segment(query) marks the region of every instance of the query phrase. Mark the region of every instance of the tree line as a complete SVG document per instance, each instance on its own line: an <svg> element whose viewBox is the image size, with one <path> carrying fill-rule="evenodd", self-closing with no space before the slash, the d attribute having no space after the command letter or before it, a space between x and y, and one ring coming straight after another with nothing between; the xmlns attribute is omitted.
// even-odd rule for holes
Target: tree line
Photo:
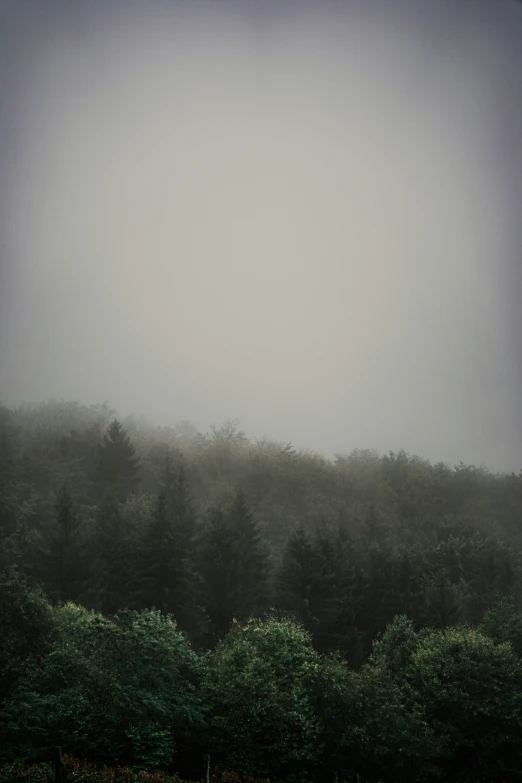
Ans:
<svg viewBox="0 0 522 783"><path fill-rule="evenodd" d="M234 421L202 434L186 421L174 427L156 427L132 416L121 422L108 405L86 406L62 401L11 409L0 405L0 564L8 597L10 580L21 580L52 626L30 680L20 679L2 703L5 745L30 751L40 730L28 714L18 736L10 727L21 704L30 705L33 714L54 714L56 723L42 730L47 738L61 730L69 752L81 751L94 761L128 757L93 748L119 735L133 763L169 765L174 758L189 760L212 747L213 757L248 774L302 776L306 767L320 774L359 774L361 780L411 779L437 774L448 780L464 780L464 768L497 775L462 727L464 719L486 733L502 770L518 770L513 726L518 718L518 631L521 577L522 474L496 474L475 466L436 464L402 452L384 455L360 450L331 460L278 443L248 440ZM195 719L190 730L156 722L175 707L170 703L182 682L199 706L175 708ZM474 688L492 687L482 715L480 695L466 713L456 681L466 668ZM89 701L102 692L112 699L114 723L98 738L92 734L99 715ZM156 675L142 657L162 648L168 638L182 657L167 677L161 654ZM284 668L302 655L291 651L293 643L303 652L306 687ZM156 737L162 752L137 751L147 725ZM278 768L265 765L265 734L279 751ZM116 702L136 724L118 730ZM286 727L290 717L309 732L309 741ZM8 606L0 621L12 646L9 615ZM73 729L66 716L81 715L81 704L87 712ZM100 667L114 672L112 692ZM290 657L278 668L279 643ZM67 701L46 702L54 688ZM458 730L443 717L450 705ZM436 709L436 682L446 695ZM28 695L39 693L40 713ZM504 700L503 688L513 689L513 700ZM510 704L509 732L502 710ZM279 716L275 729L262 722ZM289 686L282 698L279 677Z"/></svg>
<svg viewBox="0 0 522 783"><path fill-rule="evenodd" d="M31 761L48 760L55 746L92 763L180 773L201 780L204 755L210 754L214 771L235 770L244 779L302 781L358 780L369 783L405 781L509 781L522 779L522 616L513 599L501 599L486 614L477 628L416 629L407 616L397 616L373 645L368 661L356 670L338 654L319 654L302 624L273 613L260 621L235 622L211 652L196 652L170 615L158 610L123 609L109 617L71 603L52 605L39 588L32 587L18 574L0 576L0 766L21 758Z"/></svg>
<svg viewBox="0 0 522 783"><path fill-rule="evenodd" d="M359 666L368 658L374 639L398 613L407 615L418 629L427 626L440 629L460 623L477 624L487 609L501 596L519 596L522 504L522 475L497 475L469 466L434 465L403 453L384 455L360 451L331 461L278 444L248 441L233 422L205 437L188 426L155 429L130 419L127 430L107 406L87 407L65 402L13 410L0 407L0 568L14 569L43 588L53 602L73 601L110 616L120 609L154 608L173 614L179 627L199 649L213 647L235 620L242 621L275 608L297 619L311 634L318 652L340 651L351 665Z"/></svg>

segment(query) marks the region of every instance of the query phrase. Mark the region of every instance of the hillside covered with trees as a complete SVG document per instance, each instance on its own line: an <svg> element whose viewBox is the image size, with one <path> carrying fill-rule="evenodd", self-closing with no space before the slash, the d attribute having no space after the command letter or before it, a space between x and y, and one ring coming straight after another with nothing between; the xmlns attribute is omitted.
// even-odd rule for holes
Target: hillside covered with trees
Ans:
<svg viewBox="0 0 522 783"><path fill-rule="evenodd" d="M200 779L203 754L210 753L214 767L261 779L282 780L443 781L522 780L522 474L495 474L474 466L436 464L409 454L356 451L331 460L279 443L249 440L234 421L203 434L188 423L159 428L132 417L120 421L107 404L89 407L63 401L0 411L0 763L41 759L55 744L86 762L162 769Z"/></svg>

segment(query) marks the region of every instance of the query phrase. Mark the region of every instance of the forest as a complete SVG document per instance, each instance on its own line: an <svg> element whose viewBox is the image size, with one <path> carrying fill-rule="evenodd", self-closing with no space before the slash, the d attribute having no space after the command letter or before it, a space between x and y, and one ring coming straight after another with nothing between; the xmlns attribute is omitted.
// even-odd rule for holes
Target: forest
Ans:
<svg viewBox="0 0 522 783"><path fill-rule="evenodd" d="M203 780L209 756L213 781L356 781L366 783L436 780L461 783L522 780L522 473L498 474L479 466L436 463L401 451L384 454L362 449L331 459L281 443L247 438L235 420L201 433L188 422L158 427L137 416L122 418L106 403L88 406L64 400L0 409L0 780L47 781L50 752L59 745L75 781L131 781Z"/></svg>

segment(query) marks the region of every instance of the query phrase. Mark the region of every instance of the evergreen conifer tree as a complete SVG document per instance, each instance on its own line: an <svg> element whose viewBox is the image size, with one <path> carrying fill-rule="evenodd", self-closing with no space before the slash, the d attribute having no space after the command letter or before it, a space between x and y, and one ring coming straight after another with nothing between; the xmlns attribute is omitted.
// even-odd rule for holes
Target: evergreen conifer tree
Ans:
<svg viewBox="0 0 522 783"><path fill-rule="evenodd" d="M319 621L319 625L314 635L314 642L317 649L323 653L339 648L354 662L360 660L360 633L356 627L357 603L355 593L357 570L356 558L344 525L341 521L333 530L322 525L316 532L315 538L312 543L316 550L321 577L317 587L314 605L314 610Z"/></svg>
<svg viewBox="0 0 522 783"><path fill-rule="evenodd" d="M80 529L81 525L73 499L67 487L63 485L58 492L55 505L55 513L51 528L47 534L46 549L42 560L43 572L43 582L49 594L54 601L63 602L77 599L82 589L82 579L84 564L81 554Z"/></svg>
<svg viewBox="0 0 522 783"><path fill-rule="evenodd" d="M154 608L166 612L170 612L170 590L172 583L172 567L174 556L175 540L170 516L168 510L165 492L161 491L158 496L150 526L145 534L140 597L141 605L148 609Z"/></svg>
<svg viewBox="0 0 522 783"><path fill-rule="evenodd" d="M167 508L172 517L174 544L173 550L171 599L172 611L180 629L187 632L190 638L196 638L208 624L202 607L203 589L201 577L196 568L195 544L196 532L196 516L192 496L184 468L182 465L167 497Z"/></svg>
<svg viewBox="0 0 522 783"><path fill-rule="evenodd" d="M9 536L13 534L16 528L19 494L17 486L17 467L15 439L17 434L12 418L11 412L4 406L0 404L0 543Z"/></svg>
<svg viewBox="0 0 522 783"><path fill-rule="evenodd" d="M195 566L195 535L196 521L193 503L185 472L181 466L176 476L168 454L161 484L162 489L158 498L152 522L145 536L143 558L143 572L141 596L142 604L149 608L153 606L174 615L179 628L187 633L191 639L196 639L206 624L201 604L201 581Z"/></svg>
<svg viewBox="0 0 522 783"><path fill-rule="evenodd" d="M276 579L277 583L276 589L278 597L278 603L282 609L289 611L311 631L317 630L320 624L318 606L324 585L321 560L317 549L301 522L287 540Z"/></svg>
<svg viewBox="0 0 522 783"><path fill-rule="evenodd" d="M160 473L159 481L160 489L165 495L167 502L171 502L175 495L175 490L176 480L178 476L178 468L180 467L181 459L179 455L175 453L173 455L173 450L167 446L164 455L163 467Z"/></svg>
<svg viewBox="0 0 522 783"><path fill-rule="evenodd" d="M233 619L241 621L260 614L266 606L268 562L268 552L255 520L248 506L243 492L239 489L230 505L224 509L220 506L213 509L202 535L199 565L203 584L204 600L214 631L220 636L228 630Z"/></svg>
<svg viewBox="0 0 522 783"><path fill-rule="evenodd" d="M238 620L246 620L250 617L259 614L265 605L268 558L267 548L254 518L247 504L245 494L239 489L229 510L228 517L230 526L234 539L234 559L231 577L233 594L234 614Z"/></svg>
<svg viewBox="0 0 522 783"><path fill-rule="evenodd" d="M93 548L94 564L94 590L96 597L94 602L98 609L107 614L114 614L120 609L128 607L132 597L133 577L133 567L130 544L127 537L121 508L115 493L109 489L98 509L94 532Z"/></svg>
<svg viewBox="0 0 522 783"><path fill-rule="evenodd" d="M364 637L364 648L367 655L371 651L373 640L384 631L387 625L400 610L401 602L397 594L396 573L396 563L393 551L376 543L370 545L369 549L362 553L361 561L361 567L358 577L357 590L360 597L358 601L356 623Z"/></svg>
<svg viewBox="0 0 522 783"><path fill-rule="evenodd" d="M235 556L236 538L229 519L220 506L212 508L202 533L199 556L199 569L202 579L204 603L210 622L212 632L220 638L229 630L234 617L235 606L234 602L235 593L232 569L234 565Z"/></svg>
<svg viewBox="0 0 522 783"><path fill-rule="evenodd" d="M464 602L465 590L463 584L454 584L445 571L441 569L426 579L425 596L426 600L423 619L425 624L434 628L442 630L456 625L461 621Z"/></svg>
<svg viewBox="0 0 522 783"><path fill-rule="evenodd" d="M123 502L139 485L139 479L140 461L127 433L118 420L114 418L109 427L108 432L104 435L103 442L98 448L96 464L96 480L99 487L103 492L109 489L113 491L119 501Z"/></svg>

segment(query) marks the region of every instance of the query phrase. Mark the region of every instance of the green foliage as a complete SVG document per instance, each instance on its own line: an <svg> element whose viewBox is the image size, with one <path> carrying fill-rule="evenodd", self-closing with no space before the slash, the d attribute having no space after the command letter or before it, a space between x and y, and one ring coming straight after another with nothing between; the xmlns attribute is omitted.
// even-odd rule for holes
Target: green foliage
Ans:
<svg viewBox="0 0 522 783"><path fill-rule="evenodd" d="M315 594L312 608L308 606L309 615L304 624L313 632L314 646L321 652L339 650L354 666L361 661L363 632L357 626L357 617L360 607L360 596L357 592L359 565L356 551L345 524L341 520L335 525L322 525L317 529L313 542L320 571L321 579Z"/></svg>
<svg viewBox="0 0 522 783"><path fill-rule="evenodd" d="M396 782L427 779L433 774L432 758L436 757L439 745L427 721L420 699L410 686L395 679L385 666L365 667L359 672L350 671L342 662L331 660L323 663L316 675L316 709L321 718L323 753L321 757L320 773L329 772L329 780L335 772L341 778L352 779L359 775L363 780Z"/></svg>
<svg viewBox="0 0 522 783"><path fill-rule="evenodd" d="M36 518L40 497L38 491L31 483L26 466L21 458L20 427L13 412L0 403L0 570L15 565L26 573L31 572L34 568L39 542L35 529Z"/></svg>
<svg viewBox="0 0 522 783"><path fill-rule="evenodd" d="M171 619L156 612L123 611L110 620L71 605L55 609L54 618L55 644L38 669L27 671L5 705L1 717L10 754L30 758L43 749L59 744L67 751L99 761L124 763L150 767L170 765L177 746L181 746L192 732L201 729L204 720L196 687L202 675L199 661Z"/></svg>
<svg viewBox="0 0 522 783"><path fill-rule="evenodd" d="M15 574L8 575L4 573L0 575L0 701L7 698L23 673L39 663L47 650L51 626L51 610L41 591L36 588L31 588L23 578Z"/></svg>
<svg viewBox="0 0 522 783"><path fill-rule="evenodd" d="M443 629L459 623L463 614L463 587L460 583L455 584L445 571L441 570L427 576L425 589L426 601L423 619L427 625L439 629Z"/></svg>
<svg viewBox="0 0 522 783"><path fill-rule="evenodd" d="M170 775L158 772L150 772L126 767L95 765L80 761L72 756L65 754L62 759L66 780L73 780L77 783L112 783L116 781L120 783L182 783L177 775ZM50 762L31 764L17 761L0 768L0 779L6 783L49 783L53 775L53 770Z"/></svg>
<svg viewBox="0 0 522 783"><path fill-rule="evenodd" d="M85 575L84 557L81 552L82 542L80 538L81 524L75 504L68 488L64 485L58 491L55 503L55 514L53 522L47 536L46 547L43 553L42 562L43 583L49 595L56 601L63 601L77 600L82 590L82 579Z"/></svg>
<svg viewBox="0 0 522 783"><path fill-rule="evenodd" d="M174 573L173 562L175 557L176 539L167 505L166 494L162 492L158 497L153 513L150 526L145 535L143 574L141 581L143 586L140 592L140 598L145 606L158 608L167 613L170 603L170 587L174 579Z"/></svg>
<svg viewBox="0 0 522 783"><path fill-rule="evenodd" d="M303 524L300 524L289 537L284 550L277 578L278 602L281 608L294 614L299 621L306 623L308 628L318 627L319 621L316 615L319 614L318 607L324 588L321 557Z"/></svg>
<svg viewBox="0 0 522 783"><path fill-rule="evenodd" d="M114 491L108 490L98 509L91 542L92 571L94 578L91 584L91 600L98 609L108 614L112 614L128 605L131 599L134 567L131 546L131 537L128 535L122 509Z"/></svg>
<svg viewBox="0 0 522 783"><path fill-rule="evenodd" d="M232 570L233 585L232 586L234 611L235 618L242 622L254 615L258 615L266 605L266 587L268 560L267 547L261 536L258 526L247 503L246 497L242 491L238 490L228 510L229 524L234 534L234 556Z"/></svg>
<svg viewBox="0 0 522 783"><path fill-rule="evenodd" d="M203 435L187 424L157 428L131 416L121 425L107 405L88 407L62 401L12 410L0 406L0 566L12 575L0 579L0 756L36 758L60 741L66 750L94 761L159 767L179 764L199 776L202 753L211 750L214 770L219 762L245 773L297 778L359 776L362 781L412 781L438 774L449 782L516 779L522 766L519 743L522 649L522 620L515 597L522 595L522 475L495 475L472 466L435 465L403 452L356 451L332 460L267 441L250 442L234 421ZM269 615L272 601L302 625ZM56 608L28 586L43 583ZM189 641L214 652L197 657L189 645ZM479 632L453 628L460 623L479 628ZM92 613L69 602L70 598L96 610ZM246 622L269 614L266 622Z"/></svg>
<svg viewBox="0 0 522 783"><path fill-rule="evenodd" d="M105 489L111 489L120 501L124 501L138 487L139 481L140 461L128 435L118 420L114 419L111 423L101 445L99 446L96 463L96 475L99 485Z"/></svg>
<svg viewBox="0 0 522 783"><path fill-rule="evenodd" d="M205 700L212 720L211 742L215 754L228 767L250 775L266 777L283 776L287 779L307 780L317 754L320 726L318 718L314 715L309 682L311 673L319 664L319 656L314 652L309 635L298 625L292 622L270 618L261 624L251 621L244 625L236 624L211 657L207 676Z"/></svg>
<svg viewBox="0 0 522 783"><path fill-rule="evenodd" d="M202 580L202 595L215 637L220 638L230 627L233 620L243 621L266 608L268 561L268 548L263 540L256 521L248 507L244 493L240 489L231 502L225 506L220 504L210 509L205 526L200 535L198 567Z"/></svg>
<svg viewBox="0 0 522 783"><path fill-rule="evenodd" d="M199 541L198 568L202 578L204 600L213 633L219 638L227 632L234 618L234 580L233 571L235 540L235 535L224 512L221 507L214 507L210 511Z"/></svg>
<svg viewBox="0 0 522 783"><path fill-rule="evenodd" d="M18 510L21 499L19 470L17 472L17 437L18 433L11 410L0 404L0 544L5 545L7 538L15 532L17 525ZM4 565L0 561L0 566Z"/></svg>
<svg viewBox="0 0 522 783"><path fill-rule="evenodd" d="M163 488L157 499L149 525L144 532L139 597L142 606L156 607L175 616L178 626L196 640L206 626L205 612L200 605L202 589L201 579L195 568L195 532L196 522L192 499L183 468L176 475L172 473L168 458L163 478Z"/></svg>
<svg viewBox="0 0 522 783"><path fill-rule="evenodd" d="M372 654L370 661L372 665L385 666L396 675L404 672L411 661L412 656L419 644L419 635L415 632L412 621L403 615L394 618L393 622L389 624L381 638L374 641Z"/></svg>
<svg viewBox="0 0 522 783"><path fill-rule="evenodd" d="M517 780L522 778L522 737L520 733L522 718L522 665L509 644L496 645L492 640L475 631L453 629L426 634L414 652L407 673L408 680L417 691L426 709L426 715L445 751L438 761L441 770L457 780Z"/></svg>
<svg viewBox="0 0 522 783"><path fill-rule="evenodd" d="M498 602L486 612L478 630L483 634L497 643L510 643L513 650L519 658L522 658L522 615L515 599L510 597L505 597Z"/></svg>
<svg viewBox="0 0 522 783"><path fill-rule="evenodd" d="M211 655L197 656L170 617L158 611L120 611L111 619L69 603L53 608L17 576L4 576L0 582L2 694L0 709L0 760L14 762L18 757L40 762L57 743L67 752L94 762L130 765L136 769L171 768L174 759L200 758L203 752L211 752L214 768L236 769L240 775L296 781L354 778L376 783L442 778L449 781L514 780L522 778L522 662L510 644L467 629L416 632L407 617L397 616L374 646L370 664L354 672L340 656L322 656L313 649L311 635L297 622L272 616L262 622L235 623ZM502 602L484 618L484 630L501 635L516 634L519 621L514 603ZM114 771L83 767L84 780L103 780ZM22 769L20 780L31 779L32 772Z"/></svg>

